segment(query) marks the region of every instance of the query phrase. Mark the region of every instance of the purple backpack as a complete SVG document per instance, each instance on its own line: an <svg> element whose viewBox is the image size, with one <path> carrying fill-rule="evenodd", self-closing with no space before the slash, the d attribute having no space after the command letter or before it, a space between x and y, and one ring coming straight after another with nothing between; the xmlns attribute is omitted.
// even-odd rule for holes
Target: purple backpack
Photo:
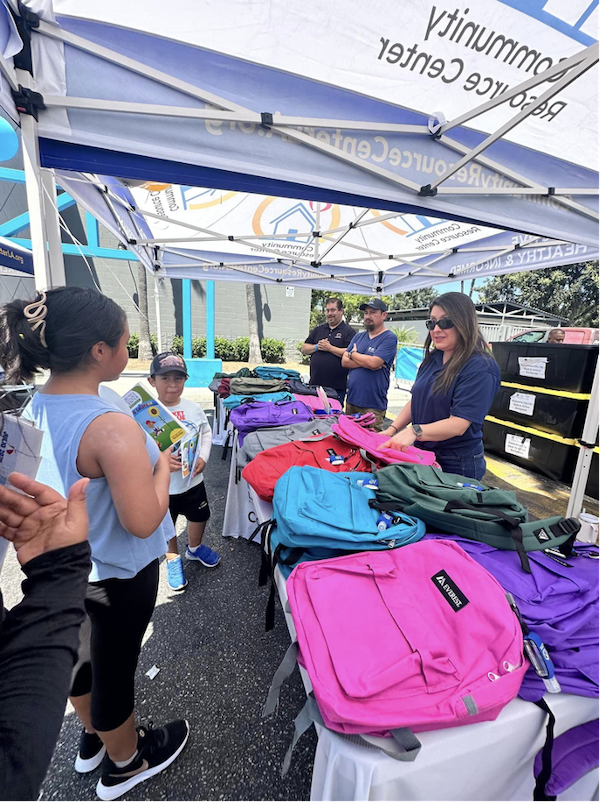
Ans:
<svg viewBox="0 0 600 802"><path fill-rule="evenodd" d="M599 721L596 719L568 730L555 739L552 752L552 768L545 768L543 750L535 758L534 775L537 781L536 792L538 799L554 799L586 774L599 766L598 754L599 750Z"/></svg>
<svg viewBox="0 0 600 802"><path fill-rule="evenodd" d="M599 610L598 551L597 546L576 542L569 557L542 551L528 552L532 574L522 572L517 552L501 551L482 543L451 536L465 551L491 573L513 597L526 623L533 632L537 633L548 649L555 667L555 675L561 686L563 692L590 697L599 697L599 651L598 622ZM524 677L518 696L528 701L539 701L546 691L542 680L531 667ZM439 537L447 539L446 535L425 537Z"/></svg>
<svg viewBox="0 0 600 802"><path fill-rule="evenodd" d="M245 435L260 428L269 428L305 422L313 419L313 414L304 403L297 401L257 402L245 403L230 412L230 422L238 431L238 443L242 445Z"/></svg>

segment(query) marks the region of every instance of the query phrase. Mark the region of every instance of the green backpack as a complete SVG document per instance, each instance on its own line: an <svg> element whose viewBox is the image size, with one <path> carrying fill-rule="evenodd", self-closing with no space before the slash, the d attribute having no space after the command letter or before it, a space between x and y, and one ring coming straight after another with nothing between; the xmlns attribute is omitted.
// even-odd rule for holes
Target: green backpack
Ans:
<svg viewBox="0 0 600 802"><path fill-rule="evenodd" d="M562 554L569 554L580 525L576 518L565 519L559 516L537 521L528 521L528 511L517 499L515 493L491 487L462 476L446 473L432 466L402 464L385 467L375 473L378 484L376 499L371 505L381 510L400 508L405 514L424 520L428 532L453 534L484 543L503 550L517 550L523 569L531 574L526 552L561 547Z"/></svg>

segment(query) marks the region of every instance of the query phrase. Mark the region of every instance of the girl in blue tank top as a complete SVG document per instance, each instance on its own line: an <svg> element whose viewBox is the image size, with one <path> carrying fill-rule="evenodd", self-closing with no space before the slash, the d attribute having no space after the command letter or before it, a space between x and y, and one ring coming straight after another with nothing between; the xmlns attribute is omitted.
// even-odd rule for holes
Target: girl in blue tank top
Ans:
<svg viewBox="0 0 600 802"><path fill-rule="evenodd" d="M30 380L38 369L50 369L50 377L23 414L44 431L42 461L37 478L66 496L70 487L83 476L90 479L87 496L92 564L86 601L88 620L82 629L80 656L72 678L71 701L84 726L74 769L82 773L95 769L104 759L102 775L96 790L101 799L114 799L168 766L178 756L190 733L187 721L175 721L159 729L136 728L134 713L134 677L142 640L154 608L158 584L158 561L174 531L169 514L170 450L161 454L153 441L132 418L98 395L99 383L117 379L127 364L129 329L124 311L109 298L89 288L60 287L40 294L33 302L15 301L5 306L0 315L0 360L9 381Z"/></svg>

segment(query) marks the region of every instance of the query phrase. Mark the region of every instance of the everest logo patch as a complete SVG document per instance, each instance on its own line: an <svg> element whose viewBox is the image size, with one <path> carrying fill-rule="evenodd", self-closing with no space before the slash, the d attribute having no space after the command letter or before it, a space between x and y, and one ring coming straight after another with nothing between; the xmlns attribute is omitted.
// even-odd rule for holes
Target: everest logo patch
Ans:
<svg viewBox="0 0 600 802"><path fill-rule="evenodd" d="M455 612L457 612L464 608L469 602L469 600L458 587L445 571L442 570L433 575L431 579Z"/></svg>

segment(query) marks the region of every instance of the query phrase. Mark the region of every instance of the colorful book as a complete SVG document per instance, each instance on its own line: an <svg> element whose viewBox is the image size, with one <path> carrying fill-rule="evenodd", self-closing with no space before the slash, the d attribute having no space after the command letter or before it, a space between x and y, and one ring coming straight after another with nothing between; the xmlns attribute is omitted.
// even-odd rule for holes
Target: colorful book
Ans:
<svg viewBox="0 0 600 802"><path fill-rule="evenodd" d="M25 474L35 480L41 459L41 448L44 433L36 427L33 422L10 414L5 413L0 416L0 485L9 485L8 477L11 472L17 471Z"/></svg>
<svg viewBox="0 0 600 802"><path fill-rule="evenodd" d="M190 484L193 476L193 472L195 468L199 454L199 440L200 436L199 432L196 432L187 434L180 444L180 454L182 466L182 471L183 479L186 480L188 485Z"/></svg>
<svg viewBox="0 0 600 802"><path fill-rule="evenodd" d="M155 440L162 452L170 446L174 445L184 438L185 432L180 423L167 408L152 396L141 384L136 384L123 398L130 408L133 416L142 428L146 432Z"/></svg>

